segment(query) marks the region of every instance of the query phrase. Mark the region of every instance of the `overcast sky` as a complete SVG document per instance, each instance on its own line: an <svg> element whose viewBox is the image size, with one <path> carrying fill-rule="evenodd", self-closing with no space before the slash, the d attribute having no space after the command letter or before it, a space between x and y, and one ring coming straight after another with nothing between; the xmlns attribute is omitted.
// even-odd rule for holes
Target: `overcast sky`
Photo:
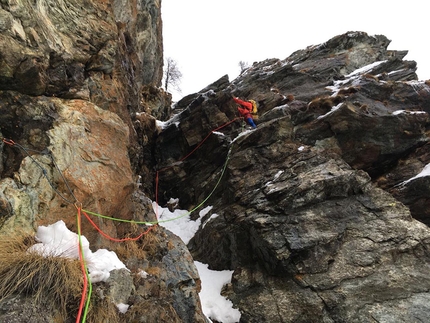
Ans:
<svg viewBox="0 0 430 323"><path fill-rule="evenodd" d="M199 91L222 76L228 74L231 81L239 75L240 69L238 63L242 61L250 64L270 58L285 59L297 50L304 49L308 46L320 44L338 35L351 31L363 31L371 35L382 34L392 41L388 49L409 51L406 60L415 60L419 66L417 72L419 80L430 79L429 40L427 36L429 12L425 8L426 1L404 1L400 2L369 0L350 2L336 0L330 1L306 1L268 0L260 1L238 0L162 0L162 9L164 48L164 56L174 58L183 76L181 84L182 95L174 94L174 99Z"/></svg>

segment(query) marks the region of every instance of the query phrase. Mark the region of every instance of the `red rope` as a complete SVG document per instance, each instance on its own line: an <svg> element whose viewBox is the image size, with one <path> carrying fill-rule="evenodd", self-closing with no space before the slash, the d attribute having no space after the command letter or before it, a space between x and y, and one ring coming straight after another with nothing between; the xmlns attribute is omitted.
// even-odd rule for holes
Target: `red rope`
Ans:
<svg viewBox="0 0 430 323"><path fill-rule="evenodd" d="M180 162L184 161L186 159L191 155L199 148L200 148L205 141L209 138L212 133L225 127L229 125L235 121L239 119L241 119L241 117L236 117L236 118L214 129L195 147L192 151L185 156L178 160ZM173 167L174 166L168 166L166 167L159 170L160 171L164 171Z"/></svg>
<svg viewBox="0 0 430 323"><path fill-rule="evenodd" d="M81 227L81 214L83 214L87 219L102 236L108 239L116 242L133 241L140 239L144 235L154 228L154 226L152 226L138 236L134 238L127 238L119 239L111 237L100 229L89 216L86 212L81 209L81 207L77 207L78 211L77 220L78 230L80 237ZM78 314L76 319L76 323L80 322L85 303L87 296L88 283L87 270L86 270L84 257L81 242L79 239L78 246L79 254L79 258L83 275L84 283Z"/></svg>
<svg viewBox="0 0 430 323"><path fill-rule="evenodd" d="M180 159L179 161L181 162L188 158L191 155L200 147L201 147L204 142L210 137L210 135L216 131L221 129L229 125L235 121L240 119L244 119L241 117L236 117L236 118L214 129L188 154ZM158 197L159 177L159 172L167 170L173 167L174 166L168 166L166 167L161 169L156 172L155 185L155 192L156 208L156 212L155 210L157 220L157 222L159 218L158 215Z"/></svg>
<svg viewBox="0 0 430 323"><path fill-rule="evenodd" d="M156 225L152 226L138 236L133 238L128 238L130 237L120 239L114 238L102 231L94 222L87 213L82 210L81 207L77 207L77 219L78 231L80 235L81 229L81 216L82 212L84 215L97 231L104 237L110 240L117 242L131 241L135 241L139 239L144 235L150 232ZM78 314L76 319L76 323L80 322L85 303L87 297L88 281L87 272L85 266L85 262L81 242L79 240L78 247L79 258L83 275L83 283L84 283ZM214 132L226 126L241 118L237 117L227 123L220 126L210 132L191 152L178 161L182 161L186 159L196 151L210 136ZM157 206L156 215L158 221L158 193L159 171L157 171L156 174L156 202ZM6 144L12 146L16 145L14 141L9 139L3 138L2 141ZM168 166L160 171L168 169L174 166Z"/></svg>
<svg viewBox="0 0 430 323"><path fill-rule="evenodd" d="M158 213L158 192L159 176L159 171L157 171L156 174L155 192L156 206L156 212L155 210L156 215L156 219L157 221L159 220Z"/></svg>
<svg viewBox="0 0 430 323"><path fill-rule="evenodd" d="M212 133L223 128L232 123L238 119L240 118L236 118L227 123L211 131L196 147L187 155L179 160L180 161L182 161L186 159L196 151L210 136Z"/></svg>
<svg viewBox="0 0 430 323"><path fill-rule="evenodd" d="M4 138L3 139L2 141L6 144L11 145L9 146L14 146L15 144L15 142L13 140Z"/></svg>
<svg viewBox="0 0 430 323"><path fill-rule="evenodd" d="M148 230L147 230L143 232L138 236L133 238L128 237L120 239L114 238L102 231L89 216L86 212L82 211L82 212L84 215L97 231L105 238L115 242L134 241L138 240L139 239L144 235L150 232L154 227L154 226L149 227Z"/></svg>

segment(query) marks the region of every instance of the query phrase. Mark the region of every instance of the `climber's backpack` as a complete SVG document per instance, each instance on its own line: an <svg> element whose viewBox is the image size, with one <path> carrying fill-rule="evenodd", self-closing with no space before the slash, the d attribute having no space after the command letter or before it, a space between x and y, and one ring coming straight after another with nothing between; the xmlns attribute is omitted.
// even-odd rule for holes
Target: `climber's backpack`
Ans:
<svg viewBox="0 0 430 323"><path fill-rule="evenodd" d="M256 101L254 100L249 100L249 101L252 105L251 116L252 114L253 119L258 119L258 105Z"/></svg>

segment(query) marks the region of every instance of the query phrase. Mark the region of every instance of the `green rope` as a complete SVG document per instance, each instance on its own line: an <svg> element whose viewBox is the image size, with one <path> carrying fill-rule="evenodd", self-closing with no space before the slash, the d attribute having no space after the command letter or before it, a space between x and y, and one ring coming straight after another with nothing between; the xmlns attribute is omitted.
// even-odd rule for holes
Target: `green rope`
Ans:
<svg viewBox="0 0 430 323"><path fill-rule="evenodd" d="M92 285L90 277L88 272L88 268L87 267L85 262L85 265L86 273L87 277L89 286L89 289L87 299L85 304L84 315L83 313L82 323L84 323L86 322L86 318L89 310L90 300L91 302L92 289Z"/></svg>
<svg viewBox="0 0 430 323"><path fill-rule="evenodd" d="M115 221L135 224L152 225L174 221L189 215L194 212L202 206L212 195L215 191L219 185L224 174L230 157L231 150L230 148L227 155L226 160L221 171L221 173L215 186L206 198L202 202L192 209L182 215L167 220L149 221L138 221L121 219L107 216L96 213L91 211L83 210L87 213L101 218Z"/></svg>
<svg viewBox="0 0 430 323"><path fill-rule="evenodd" d="M202 202L192 209L182 215L167 220L149 221L138 221L121 219L107 216L86 210L80 209L89 214L102 218L115 221L136 224L152 225L174 221L189 215L204 205L207 200L211 197L219 185L224 174L230 157L231 147L227 154L226 160L222 168L221 173L214 187L207 197ZM78 211L77 219L78 239L79 246L82 258L82 262L84 270L84 273L87 279L88 289L85 302L85 305L82 318L81 323L85 323L89 308L92 292L92 285L85 259L82 243L82 237L80 223L80 212ZM74 203L69 200L60 193L51 182L44 167L33 158L29 152L31 149L24 148L24 147L11 141L6 142L3 137L1 141L14 145L23 150L32 161L41 169L43 176L47 179L50 186L64 201L70 204ZM56 164L51 152L47 153L38 151L34 151L43 155L49 155L56 169L57 169L66 185L71 195L77 203L77 200L57 164ZM244 126L242 122L242 132Z"/></svg>
<svg viewBox="0 0 430 323"><path fill-rule="evenodd" d="M78 220L79 214L77 217L77 224L78 238L80 249L82 256L82 261L84 266L85 272L86 278L87 276L88 288L87 297L85 303L85 305L82 318L81 323L85 323L89 308L92 292L92 285L85 259L85 257L82 242L82 238L80 224L79 218Z"/></svg>

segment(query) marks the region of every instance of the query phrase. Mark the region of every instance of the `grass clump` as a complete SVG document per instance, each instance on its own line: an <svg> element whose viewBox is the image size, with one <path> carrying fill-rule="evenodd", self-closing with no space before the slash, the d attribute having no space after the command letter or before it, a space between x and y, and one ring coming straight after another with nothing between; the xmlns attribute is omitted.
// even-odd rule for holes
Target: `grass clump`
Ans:
<svg viewBox="0 0 430 323"><path fill-rule="evenodd" d="M151 227L150 230L139 239L126 241L116 245L114 249L119 258L124 259L135 258L140 259L144 259L153 254L157 253L161 240L157 231L157 227ZM141 228L135 227L133 232L129 237L135 237L141 234Z"/></svg>
<svg viewBox="0 0 430 323"><path fill-rule="evenodd" d="M20 294L32 297L37 305L52 304L65 319L69 311L77 311L83 287L83 279L79 261L62 257L44 257L34 252L27 252L28 248L35 243L34 238L28 235L18 235L10 237L0 237L0 302L10 296Z"/></svg>

